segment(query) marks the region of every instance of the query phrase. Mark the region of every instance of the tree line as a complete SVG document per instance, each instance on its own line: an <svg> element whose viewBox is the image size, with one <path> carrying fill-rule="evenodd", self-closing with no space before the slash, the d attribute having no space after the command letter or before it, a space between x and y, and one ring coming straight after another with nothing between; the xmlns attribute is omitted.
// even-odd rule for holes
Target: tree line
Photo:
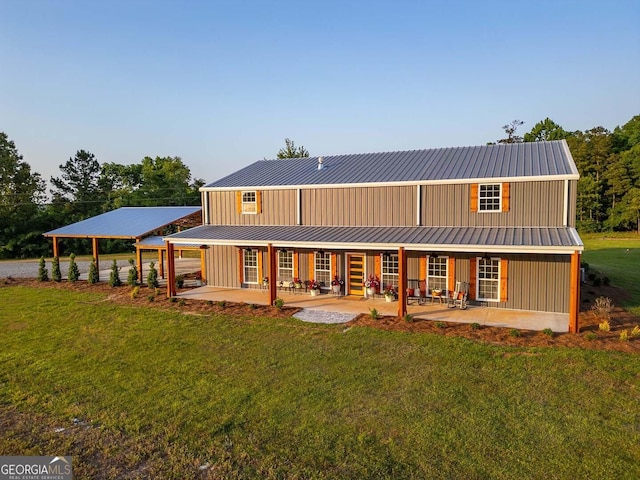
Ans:
<svg viewBox="0 0 640 480"><path fill-rule="evenodd" d="M144 157L140 163L128 165L107 162L101 164L92 153L82 149L60 166L61 176L51 178L48 194L45 181L39 173L34 172L5 133L0 131L0 259L17 258L34 258L50 255L50 243L41 233L124 206L201 205L199 188L204 185L204 179L192 179L189 167L178 157ZM582 232L640 230L640 115L636 115L626 123L610 131L600 126L582 132L566 130L547 117L522 136L516 131L525 123L517 119L502 127L506 135L496 143L530 142L566 139L580 174L577 196L577 228ZM293 141L287 138L284 146L277 154L277 158L309 157L309 152L303 147L296 147ZM131 246L120 240L108 240L101 245L105 253L120 251ZM89 253L87 242L68 239L67 249L79 253Z"/></svg>

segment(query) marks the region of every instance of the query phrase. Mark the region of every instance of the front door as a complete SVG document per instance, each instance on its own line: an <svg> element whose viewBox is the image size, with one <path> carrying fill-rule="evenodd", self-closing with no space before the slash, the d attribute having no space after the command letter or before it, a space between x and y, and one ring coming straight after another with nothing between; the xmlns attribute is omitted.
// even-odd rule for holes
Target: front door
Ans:
<svg viewBox="0 0 640 480"><path fill-rule="evenodd" d="M364 291L363 283L364 275L364 255L360 254L347 254L347 295L353 295L364 296Z"/></svg>

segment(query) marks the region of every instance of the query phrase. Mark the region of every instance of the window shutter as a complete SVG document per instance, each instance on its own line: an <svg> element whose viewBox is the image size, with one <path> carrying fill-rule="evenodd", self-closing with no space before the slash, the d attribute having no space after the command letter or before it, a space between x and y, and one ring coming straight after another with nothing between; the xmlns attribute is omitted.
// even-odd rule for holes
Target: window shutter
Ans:
<svg viewBox="0 0 640 480"><path fill-rule="evenodd" d="M503 183L502 186L502 211L504 212L508 212L510 207L510 184L508 183Z"/></svg>
<svg viewBox="0 0 640 480"><path fill-rule="evenodd" d="M478 210L478 184L471 184L470 187L470 208L472 212L477 212Z"/></svg>
<svg viewBox="0 0 640 480"><path fill-rule="evenodd" d="M449 258L448 256L448 290L452 293L455 289L455 258L450 256Z"/></svg>
<svg viewBox="0 0 640 480"><path fill-rule="evenodd" d="M475 300L476 296L476 292L477 270L477 260L475 257L470 259L470 268L469 291L469 299Z"/></svg>
<svg viewBox="0 0 640 480"><path fill-rule="evenodd" d="M374 273L381 281L381 254L379 254L374 256Z"/></svg>
<svg viewBox="0 0 640 480"><path fill-rule="evenodd" d="M426 256L422 256L420 257L419 266L419 281L426 280L427 274L427 258Z"/></svg>
<svg viewBox="0 0 640 480"><path fill-rule="evenodd" d="M331 280L333 280L337 275L337 254L335 253L331 253Z"/></svg>
<svg viewBox="0 0 640 480"><path fill-rule="evenodd" d="M312 251L308 256L308 280L313 280L314 278L315 268L315 255Z"/></svg>
<svg viewBox="0 0 640 480"><path fill-rule="evenodd" d="M260 249L257 253L257 257L258 277L258 281L259 285L262 281L263 276L264 278L263 265L263 253Z"/></svg>
<svg viewBox="0 0 640 480"><path fill-rule="evenodd" d="M508 275L508 259L501 259L500 262L500 302L506 302L508 299L507 293Z"/></svg>
<svg viewBox="0 0 640 480"><path fill-rule="evenodd" d="M238 214L242 214L242 193L241 191L237 191L236 194L236 200L237 212Z"/></svg>
<svg viewBox="0 0 640 480"><path fill-rule="evenodd" d="M294 251L292 260L293 266L293 277L295 278L299 278L299 255L297 251Z"/></svg>
<svg viewBox="0 0 640 480"><path fill-rule="evenodd" d="M256 191L256 197L255 195L256 201L256 213L258 214L262 213L262 198L261 191Z"/></svg>
<svg viewBox="0 0 640 480"><path fill-rule="evenodd" d="M238 276L240 285L245 282L244 281L244 264L243 249L239 247L238 254Z"/></svg>

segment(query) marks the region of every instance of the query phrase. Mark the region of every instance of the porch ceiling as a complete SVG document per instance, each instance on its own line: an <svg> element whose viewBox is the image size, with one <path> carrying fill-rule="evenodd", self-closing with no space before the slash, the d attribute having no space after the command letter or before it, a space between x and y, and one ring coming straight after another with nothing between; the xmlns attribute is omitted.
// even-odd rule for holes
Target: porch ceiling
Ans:
<svg viewBox="0 0 640 480"><path fill-rule="evenodd" d="M583 245L575 229L568 227L427 227L420 226L406 227L296 226L203 225L163 238L174 244L211 244L256 247L271 244L277 247L324 249L370 249L393 250L403 246L406 250L463 252L540 253L567 254L583 250Z"/></svg>

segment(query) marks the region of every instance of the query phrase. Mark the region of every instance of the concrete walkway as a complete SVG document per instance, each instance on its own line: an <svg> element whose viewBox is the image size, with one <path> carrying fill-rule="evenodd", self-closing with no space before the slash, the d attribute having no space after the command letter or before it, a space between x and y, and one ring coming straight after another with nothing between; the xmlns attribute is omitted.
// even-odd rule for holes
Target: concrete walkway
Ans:
<svg viewBox="0 0 640 480"><path fill-rule="evenodd" d="M568 314L562 314L494 308L479 306L470 306L466 309L450 308L444 303L432 303L429 298L424 305L409 304L406 311L415 318L458 323L477 323L482 325L542 331L548 327L555 332L568 332ZM318 323L345 323L360 314L368 314L374 307L380 315L396 316L398 311L398 302L387 302L383 299L342 296L335 296L331 294L324 294L313 297L308 293L295 294L279 290L278 296L284 300L286 306L298 307L304 309L295 316L304 321L314 321ZM256 289L231 289L206 286L179 293L179 297L203 300L219 301L223 300L240 303L268 304L268 294L266 290Z"/></svg>

